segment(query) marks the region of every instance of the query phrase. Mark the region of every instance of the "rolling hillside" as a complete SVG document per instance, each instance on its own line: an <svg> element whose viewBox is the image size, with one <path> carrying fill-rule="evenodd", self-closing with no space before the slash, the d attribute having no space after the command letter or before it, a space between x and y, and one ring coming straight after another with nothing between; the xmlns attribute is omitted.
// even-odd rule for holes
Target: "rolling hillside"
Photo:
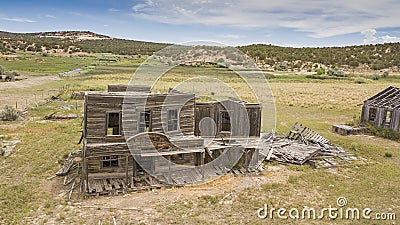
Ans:
<svg viewBox="0 0 400 225"><path fill-rule="evenodd" d="M237 47L242 51L256 60L261 68L269 70L282 71L302 71L313 72L322 68L327 71L329 69L342 70L347 73L384 72L382 71L395 72L399 72L400 62L400 43L388 43L384 44L351 46L342 47L304 48L283 47L261 44L256 44ZM77 52L100 53L109 53L125 55L150 55L159 50L169 45L168 44L147 42L114 38L98 34L88 31L70 31L50 32L28 33L12 33L0 31L0 52L6 54L20 51L42 53L73 53Z"/></svg>
<svg viewBox="0 0 400 225"><path fill-rule="evenodd" d="M166 46L166 44L138 41L119 39L97 34L87 31L69 31L51 32L29 33L17 33L1 32L0 30L0 41L3 45L0 45L0 52L6 53L9 52L13 53L17 51L22 51L48 53L71 53L78 52L101 53L110 53L126 55L135 55L139 54L146 55L150 55Z"/></svg>

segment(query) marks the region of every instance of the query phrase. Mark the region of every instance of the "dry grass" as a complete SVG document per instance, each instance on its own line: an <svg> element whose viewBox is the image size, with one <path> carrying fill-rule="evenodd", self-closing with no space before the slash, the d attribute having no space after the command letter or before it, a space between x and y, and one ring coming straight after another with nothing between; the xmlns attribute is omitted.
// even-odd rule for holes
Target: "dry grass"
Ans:
<svg viewBox="0 0 400 225"><path fill-rule="evenodd" d="M336 198L343 196L348 197L349 207L370 207L376 211L395 212L400 216L400 179L400 151L400 143L380 138L363 136L341 136L331 132L331 123L352 121L354 116L358 117L361 109L360 104L368 97L393 83L382 79L361 84L355 84L350 81L333 81L305 80L299 76L299 79L274 79L270 84L277 105L277 131L283 135L297 121L314 129L332 141L358 156L366 158L373 164L365 166L353 166L328 170L316 170L306 166L288 166L278 174L268 170L262 177L267 178L270 182L253 187L242 188L242 183L212 187L216 191L206 192L199 189L194 196L189 189L173 189L159 196L152 193L132 193L125 202L124 207L142 206L135 212L124 210L100 208L105 205L120 201L123 197L103 197L86 200L79 198L75 199L83 204L98 203L95 208L85 208L77 206L69 206L59 195L66 191L58 179L46 180L58 170L58 162L68 152L81 146L75 145L80 138L81 120L54 122L45 122L40 118L60 108L58 104L75 104L75 101L51 104L32 111L26 121L19 121L12 123L0 123L0 134L7 134L12 138L20 138L22 142L11 156L0 160L0 223L27 223L32 220L36 223L73 223L77 224L102 222L112 223L112 215L116 216L118 223L175 224L261 224L269 223L316 224L373 224L377 221L333 221L329 220L305 221L259 220L256 215L256 210L265 203L278 207L300 207L304 205L320 208L336 205ZM217 70L197 71L190 68L186 70L178 68L158 82L155 90L163 90L199 73L204 75L208 74L225 82L229 82L242 97L251 99L247 89L237 77L232 77L225 69ZM66 78L60 84L70 84L72 90L104 90L109 83L128 83L130 79L130 72L124 73L89 75ZM218 90L206 83L202 83L204 93ZM385 152L391 152L393 157L385 157ZM79 101L80 108L83 102ZM394 221L384 221L390 223Z"/></svg>

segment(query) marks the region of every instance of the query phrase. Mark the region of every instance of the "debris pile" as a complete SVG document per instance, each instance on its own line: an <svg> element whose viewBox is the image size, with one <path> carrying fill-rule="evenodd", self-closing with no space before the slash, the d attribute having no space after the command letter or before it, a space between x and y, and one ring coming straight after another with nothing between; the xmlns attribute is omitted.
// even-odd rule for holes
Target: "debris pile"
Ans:
<svg viewBox="0 0 400 225"><path fill-rule="evenodd" d="M80 175L82 156L82 150L78 150L76 151L70 152L67 158L65 159L63 164L59 171L56 174L56 176L64 176L64 183L63 181L64 186L68 186L72 183L70 190L68 192L68 200L70 200L73 192L75 188L76 188L80 185L76 185L76 183L80 184L79 173ZM78 177L78 181L76 181L77 179Z"/></svg>
<svg viewBox="0 0 400 225"><path fill-rule="evenodd" d="M261 139L260 158L261 160L272 161L276 161L280 163L286 163L302 165L302 164L307 163L316 168L328 168L349 165L349 164L360 160L365 161L365 159L359 158L352 154L346 152L342 148L331 143L325 138L308 127L304 127L300 124L296 123L284 138L282 137L276 137L272 132Z"/></svg>
<svg viewBox="0 0 400 225"><path fill-rule="evenodd" d="M72 119L81 118L81 117L75 114L57 114L57 112L54 112L50 114L45 116L44 119L47 120L63 120Z"/></svg>
<svg viewBox="0 0 400 225"><path fill-rule="evenodd" d="M55 174L58 176L64 176L68 174L73 170L74 170L79 167L79 163L83 160L81 158L82 150L78 150L76 151L70 152L67 158L65 159L63 164L59 171Z"/></svg>
<svg viewBox="0 0 400 225"><path fill-rule="evenodd" d="M19 142L20 144L20 140L16 140L10 141L2 140L0 144L0 156L5 156L5 157L9 156L16 147Z"/></svg>
<svg viewBox="0 0 400 225"><path fill-rule="evenodd" d="M49 99L48 98L44 104L47 104L55 102L61 102L65 101L65 100L58 96L56 96L52 95Z"/></svg>

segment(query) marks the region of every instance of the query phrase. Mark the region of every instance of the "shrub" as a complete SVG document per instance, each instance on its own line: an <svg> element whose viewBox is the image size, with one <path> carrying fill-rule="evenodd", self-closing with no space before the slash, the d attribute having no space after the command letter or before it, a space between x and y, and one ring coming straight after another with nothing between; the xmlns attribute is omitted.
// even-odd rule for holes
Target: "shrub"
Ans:
<svg viewBox="0 0 400 225"><path fill-rule="evenodd" d="M5 81L10 82L10 81L14 81L15 78L14 74L10 73L12 74L7 74L5 78Z"/></svg>
<svg viewBox="0 0 400 225"><path fill-rule="evenodd" d="M211 204L215 204L219 202L219 198L216 196L208 195L204 195L200 197L201 199L202 200L206 202Z"/></svg>
<svg viewBox="0 0 400 225"><path fill-rule="evenodd" d="M389 73L390 72L386 71L381 75L385 78L388 77Z"/></svg>
<svg viewBox="0 0 400 225"><path fill-rule="evenodd" d="M334 69L329 69L327 73L328 75L333 76L340 77L344 77L345 75L345 73L343 71Z"/></svg>
<svg viewBox="0 0 400 225"><path fill-rule="evenodd" d="M320 68L316 69L317 76L318 75L326 74L325 73L325 69L323 68Z"/></svg>
<svg viewBox="0 0 400 225"><path fill-rule="evenodd" d="M13 121L17 119L19 117L18 112L18 111L11 106L7 105L6 105L3 110L0 114L0 116L3 121Z"/></svg>
<svg viewBox="0 0 400 225"><path fill-rule="evenodd" d="M20 76L21 74L17 71L12 71L11 74L15 77L16 76Z"/></svg>
<svg viewBox="0 0 400 225"><path fill-rule="evenodd" d="M366 123L366 128L365 133L385 138L396 141L400 141L400 133L394 131L388 128L380 128L372 125L368 123Z"/></svg>
<svg viewBox="0 0 400 225"><path fill-rule="evenodd" d="M275 71L287 71L288 67L286 65L280 64L278 66L277 64L274 68Z"/></svg>
<svg viewBox="0 0 400 225"><path fill-rule="evenodd" d="M393 156L394 155L390 152L385 152L385 157L388 157L389 158Z"/></svg>
<svg viewBox="0 0 400 225"><path fill-rule="evenodd" d="M378 75L374 75L373 77L372 75L372 80L379 80L380 78L380 76Z"/></svg>
<svg viewBox="0 0 400 225"><path fill-rule="evenodd" d="M355 83L360 84L366 83L366 82L363 78L359 78L355 80Z"/></svg>
<svg viewBox="0 0 400 225"><path fill-rule="evenodd" d="M358 143L354 142L353 141L350 145L349 150L354 151L352 152L356 152L359 148L359 147Z"/></svg>
<svg viewBox="0 0 400 225"><path fill-rule="evenodd" d="M5 67L0 65L0 75L4 75L6 71Z"/></svg>

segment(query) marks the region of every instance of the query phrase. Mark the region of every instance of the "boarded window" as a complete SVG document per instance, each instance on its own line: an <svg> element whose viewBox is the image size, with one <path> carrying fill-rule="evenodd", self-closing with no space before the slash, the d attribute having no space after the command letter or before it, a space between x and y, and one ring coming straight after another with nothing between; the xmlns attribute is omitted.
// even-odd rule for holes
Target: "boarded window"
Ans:
<svg viewBox="0 0 400 225"><path fill-rule="evenodd" d="M390 124L391 120L391 115L392 115L391 111L386 111L385 124L388 125Z"/></svg>
<svg viewBox="0 0 400 225"><path fill-rule="evenodd" d="M377 112L376 108L370 108L369 111L369 121L374 122L376 117L376 112Z"/></svg>
<svg viewBox="0 0 400 225"><path fill-rule="evenodd" d="M150 132L152 131L151 114L150 110L146 110L145 112L141 112L140 114L139 125L139 132Z"/></svg>
<svg viewBox="0 0 400 225"><path fill-rule="evenodd" d="M174 109L172 110L168 110L168 118L167 127L167 131L174 131L178 129L178 110Z"/></svg>
<svg viewBox="0 0 400 225"><path fill-rule="evenodd" d="M101 161L102 163L102 167L105 168L114 167L118 167L118 156L112 155L114 156L103 156Z"/></svg>
<svg viewBox="0 0 400 225"><path fill-rule="evenodd" d="M107 129L106 133L108 136L113 135L121 135L121 113L119 112L110 112L108 113L107 114Z"/></svg>
<svg viewBox="0 0 400 225"><path fill-rule="evenodd" d="M230 116L228 111L221 111L221 131L231 131L231 125Z"/></svg>

